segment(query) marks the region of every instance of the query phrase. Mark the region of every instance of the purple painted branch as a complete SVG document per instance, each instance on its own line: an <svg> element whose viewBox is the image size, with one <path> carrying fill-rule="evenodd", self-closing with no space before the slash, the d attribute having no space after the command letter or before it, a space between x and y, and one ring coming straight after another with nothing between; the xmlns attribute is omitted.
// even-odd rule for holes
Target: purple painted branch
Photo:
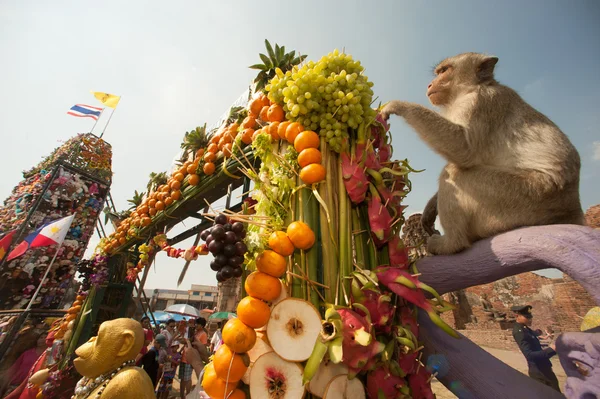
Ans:
<svg viewBox="0 0 600 399"><path fill-rule="evenodd" d="M583 226L571 225L549 225L523 228L498 235L475 243L470 249L455 255L426 257L417 262L418 271L422 274L420 280L430 285L441 294L495 281L510 276L530 271L548 268L557 268L570 276L581 284L594 298L600 305L600 231Z"/></svg>
<svg viewBox="0 0 600 399"><path fill-rule="evenodd" d="M462 399L484 398L488 399L523 398L564 398L564 396L550 388L532 379L502 362L463 336L459 339L452 338L431 322L426 314L422 310L419 314L419 322L421 329L419 337L424 341L424 357L423 362L427 364L429 356L436 355L445 358L449 365L448 372L437 377L444 385Z"/></svg>

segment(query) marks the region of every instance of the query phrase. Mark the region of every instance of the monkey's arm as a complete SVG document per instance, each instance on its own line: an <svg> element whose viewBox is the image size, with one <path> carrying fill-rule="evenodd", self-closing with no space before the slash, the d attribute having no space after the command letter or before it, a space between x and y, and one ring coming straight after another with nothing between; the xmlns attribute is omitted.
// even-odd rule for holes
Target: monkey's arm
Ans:
<svg viewBox="0 0 600 399"><path fill-rule="evenodd" d="M435 221L438 213L437 208L437 200L438 194L436 193L428 202L423 212L421 219L421 224L425 231L431 236L435 234L441 234L435 228Z"/></svg>
<svg viewBox="0 0 600 399"><path fill-rule="evenodd" d="M390 102L383 108L382 113L385 119L388 119L390 114L394 114L404 117L408 124L414 128L422 139L434 150L443 156L449 161L459 166L466 167L474 166L475 155L467 139L467 132L465 128L450 121L439 114L418 104L395 100Z"/></svg>

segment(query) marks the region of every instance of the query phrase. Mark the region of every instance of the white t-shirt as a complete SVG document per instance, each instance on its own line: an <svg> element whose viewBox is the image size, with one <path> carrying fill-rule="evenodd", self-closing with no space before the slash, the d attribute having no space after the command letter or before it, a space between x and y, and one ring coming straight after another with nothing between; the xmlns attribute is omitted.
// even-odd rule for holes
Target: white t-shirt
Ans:
<svg viewBox="0 0 600 399"><path fill-rule="evenodd" d="M222 331L218 330L213 334L211 341L211 345L213 346L213 351L217 352L216 351L220 346L222 342L222 337L221 332Z"/></svg>

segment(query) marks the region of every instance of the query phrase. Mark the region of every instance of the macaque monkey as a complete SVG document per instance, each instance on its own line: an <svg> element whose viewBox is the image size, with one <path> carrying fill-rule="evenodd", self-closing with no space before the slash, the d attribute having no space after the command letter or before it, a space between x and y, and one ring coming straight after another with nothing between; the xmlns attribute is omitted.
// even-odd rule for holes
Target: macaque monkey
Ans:
<svg viewBox="0 0 600 399"><path fill-rule="evenodd" d="M101 397L107 399L114 398L151 399L155 398L153 383L145 371L137 367L130 366L122 367L123 363L135 359L141 349L144 342L144 332L140 323L131 319L121 318L104 322L100 326L97 337L92 337L89 341L78 348L75 352L78 357L73 362L75 369L83 376L85 381L93 381L100 376L115 372L112 378L105 380L103 384L97 385L84 385L90 389L81 396L89 394L89 398L95 398L101 393Z"/></svg>
<svg viewBox="0 0 600 399"><path fill-rule="evenodd" d="M438 191L428 203L423 213L422 223L430 235L438 212L445 235L431 235L428 243L428 251L433 254L454 254L467 248L475 241L523 226L558 224L585 224L579 196L580 156L566 136L552 121L529 105L513 90L494 80L494 68L499 58L475 53L465 53L444 60L433 70L436 76L428 86L427 95L432 104L441 108L441 115L418 104L392 100L381 111L386 119L392 114L402 116L427 144L448 161L440 176Z"/></svg>

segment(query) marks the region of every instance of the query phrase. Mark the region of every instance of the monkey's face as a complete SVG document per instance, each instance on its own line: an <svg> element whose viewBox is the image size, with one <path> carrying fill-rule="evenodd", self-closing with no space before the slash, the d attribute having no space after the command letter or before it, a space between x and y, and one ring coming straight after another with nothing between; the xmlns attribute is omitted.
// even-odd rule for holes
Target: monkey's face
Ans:
<svg viewBox="0 0 600 399"><path fill-rule="evenodd" d="M435 72L436 76L428 86L427 95L431 103L436 106L442 106L448 104L452 98L452 81L454 70L453 66L448 61L444 61L436 67Z"/></svg>
<svg viewBox="0 0 600 399"><path fill-rule="evenodd" d="M135 358L142 348L144 337L143 330L139 322L129 319L116 319L102 323L96 337L92 337L88 342L78 348L75 353L78 357L74 361L74 366L80 374L86 377L93 378L110 371L114 369L124 362Z"/></svg>

